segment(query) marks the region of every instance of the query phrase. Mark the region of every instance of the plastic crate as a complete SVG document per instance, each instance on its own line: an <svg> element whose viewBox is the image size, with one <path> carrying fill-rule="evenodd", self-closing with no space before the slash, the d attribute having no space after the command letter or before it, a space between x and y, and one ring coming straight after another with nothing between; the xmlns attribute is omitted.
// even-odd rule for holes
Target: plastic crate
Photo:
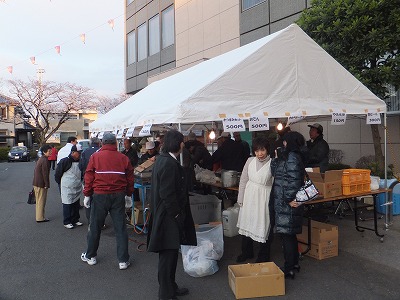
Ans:
<svg viewBox="0 0 400 300"><path fill-rule="evenodd" d="M344 184L348 185L361 183L370 182L370 172L372 172L368 169L345 169L343 170L342 179L342 184Z"/></svg>
<svg viewBox="0 0 400 300"><path fill-rule="evenodd" d="M343 195L350 195L362 192L369 192L370 190L370 182L361 182L363 183L347 184L343 184L342 187Z"/></svg>
<svg viewBox="0 0 400 300"><path fill-rule="evenodd" d="M189 196L190 207L193 219L195 224L203 224L213 222L221 222L222 219L221 200L214 195L202 195L194 193L190 193Z"/></svg>

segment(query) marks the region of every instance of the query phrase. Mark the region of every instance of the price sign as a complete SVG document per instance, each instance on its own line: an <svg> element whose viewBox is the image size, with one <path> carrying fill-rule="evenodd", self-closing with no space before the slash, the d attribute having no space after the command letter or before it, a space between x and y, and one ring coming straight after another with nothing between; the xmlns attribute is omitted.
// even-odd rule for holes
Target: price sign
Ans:
<svg viewBox="0 0 400 300"><path fill-rule="evenodd" d="M126 135L127 138L132 137L135 127L133 127L135 126L131 127L127 130Z"/></svg>
<svg viewBox="0 0 400 300"><path fill-rule="evenodd" d="M367 113L366 125L367 124L381 124L381 120L380 115L379 113Z"/></svg>
<svg viewBox="0 0 400 300"><path fill-rule="evenodd" d="M333 112L332 115L331 125L344 125L346 121L346 113L342 112Z"/></svg>
<svg viewBox="0 0 400 300"><path fill-rule="evenodd" d="M104 134L104 132L99 132L98 137L100 139L102 139Z"/></svg>
<svg viewBox="0 0 400 300"><path fill-rule="evenodd" d="M139 131L139 136L151 136L150 130L152 126L152 124L145 124L142 128L140 132Z"/></svg>
<svg viewBox="0 0 400 300"><path fill-rule="evenodd" d="M292 115L288 117L287 124L286 126L288 126L292 124L294 124L304 119L305 117L299 114L297 115Z"/></svg>
<svg viewBox="0 0 400 300"><path fill-rule="evenodd" d="M244 120L238 117L227 117L222 120L224 132L235 132L246 131Z"/></svg>
<svg viewBox="0 0 400 300"><path fill-rule="evenodd" d="M258 131L269 130L269 119L263 115L262 116L261 115L259 116L250 117L249 120L249 131Z"/></svg>

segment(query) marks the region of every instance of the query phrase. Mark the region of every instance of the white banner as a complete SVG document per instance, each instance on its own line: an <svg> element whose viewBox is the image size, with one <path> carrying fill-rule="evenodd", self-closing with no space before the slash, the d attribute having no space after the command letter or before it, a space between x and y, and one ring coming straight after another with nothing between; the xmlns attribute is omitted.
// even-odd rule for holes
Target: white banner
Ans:
<svg viewBox="0 0 400 300"><path fill-rule="evenodd" d="M151 136L151 132L150 132L152 125L153 124L145 124L142 128L139 133L139 136Z"/></svg>
<svg viewBox="0 0 400 300"><path fill-rule="evenodd" d="M119 129L118 133L116 137L119 139L123 137L123 132L124 134L125 129Z"/></svg>
<svg viewBox="0 0 400 300"><path fill-rule="evenodd" d="M295 114L290 116L289 115L286 126L290 126L288 125L294 124L304 119L305 117L300 114Z"/></svg>
<svg viewBox="0 0 400 300"><path fill-rule="evenodd" d="M367 124L381 124L381 120L380 113L367 113L366 125Z"/></svg>
<svg viewBox="0 0 400 300"><path fill-rule="evenodd" d="M104 134L104 132L99 132L98 137L100 139L102 139Z"/></svg>
<svg viewBox="0 0 400 300"><path fill-rule="evenodd" d="M235 132L246 131L244 120L238 117L231 116L233 117L227 117L222 120L223 126L223 130L226 132Z"/></svg>
<svg viewBox="0 0 400 300"><path fill-rule="evenodd" d="M344 125L346 121L346 113L342 112L333 112L332 115L331 125Z"/></svg>
<svg viewBox="0 0 400 300"><path fill-rule="evenodd" d="M127 130L126 134L127 139L128 138L132 137L135 127L133 127L135 126L131 127Z"/></svg>
<svg viewBox="0 0 400 300"><path fill-rule="evenodd" d="M249 131L258 131L269 130L269 118L263 115L255 115L257 116L250 117L249 120Z"/></svg>

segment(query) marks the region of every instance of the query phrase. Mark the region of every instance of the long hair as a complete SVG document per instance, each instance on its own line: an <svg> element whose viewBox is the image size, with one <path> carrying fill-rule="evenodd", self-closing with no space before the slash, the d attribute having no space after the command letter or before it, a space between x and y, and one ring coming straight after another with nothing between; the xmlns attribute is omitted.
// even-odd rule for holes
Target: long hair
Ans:
<svg viewBox="0 0 400 300"><path fill-rule="evenodd" d="M283 141L286 141L286 145L285 150L286 153L293 152L301 152L302 147L305 145L305 139L303 135L296 131L290 131L283 136Z"/></svg>
<svg viewBox="0 0 400 300"><path fill-rule="evenodd" d="M184 140L184 137L182 133L176 130L170 130L165 133L164 138L164 143L162 148L162 152L167 153L171 152L172 153L178 153L181 148L181 144Z"/></svg>

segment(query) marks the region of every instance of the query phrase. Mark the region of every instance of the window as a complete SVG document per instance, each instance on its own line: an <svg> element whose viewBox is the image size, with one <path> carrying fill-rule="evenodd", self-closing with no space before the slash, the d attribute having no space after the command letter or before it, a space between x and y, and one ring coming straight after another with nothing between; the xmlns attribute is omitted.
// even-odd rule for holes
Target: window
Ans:
<svg viewBox="0 0 400 300"><path fill-rule="evenodd" d="M150 56L160 51L160 35L159 20L159 16L157 13L157 15L150 19L149 22L149 54Z"/></svg>
<svg viewBox="0 0 400 300"><path fill-rule="evenodd" d="M127 64L129 65L136 62L136 34L134 30L130 32L129 32L127 36Z"/></svg>
<svg viewBox="0 0 400 300"><path fill-rule="evenodd" d="M163 49L173 44L174 44L174 12L173 5L162 11L162 47Z"/></svg>
<svg viewBox="0 0 400 300"><path fill-rule="evenodd" d="M242 11L246 10L255 6L263 2L266 2L266 0L242 0Z"/></svg>
<svg viewBox="0 0 400 300"><path fill-rule="evenodd" d="M144 23L137 28L138 36L138 61L140 61L146 58L147 58L147 28L146 23Z"/></svg>

